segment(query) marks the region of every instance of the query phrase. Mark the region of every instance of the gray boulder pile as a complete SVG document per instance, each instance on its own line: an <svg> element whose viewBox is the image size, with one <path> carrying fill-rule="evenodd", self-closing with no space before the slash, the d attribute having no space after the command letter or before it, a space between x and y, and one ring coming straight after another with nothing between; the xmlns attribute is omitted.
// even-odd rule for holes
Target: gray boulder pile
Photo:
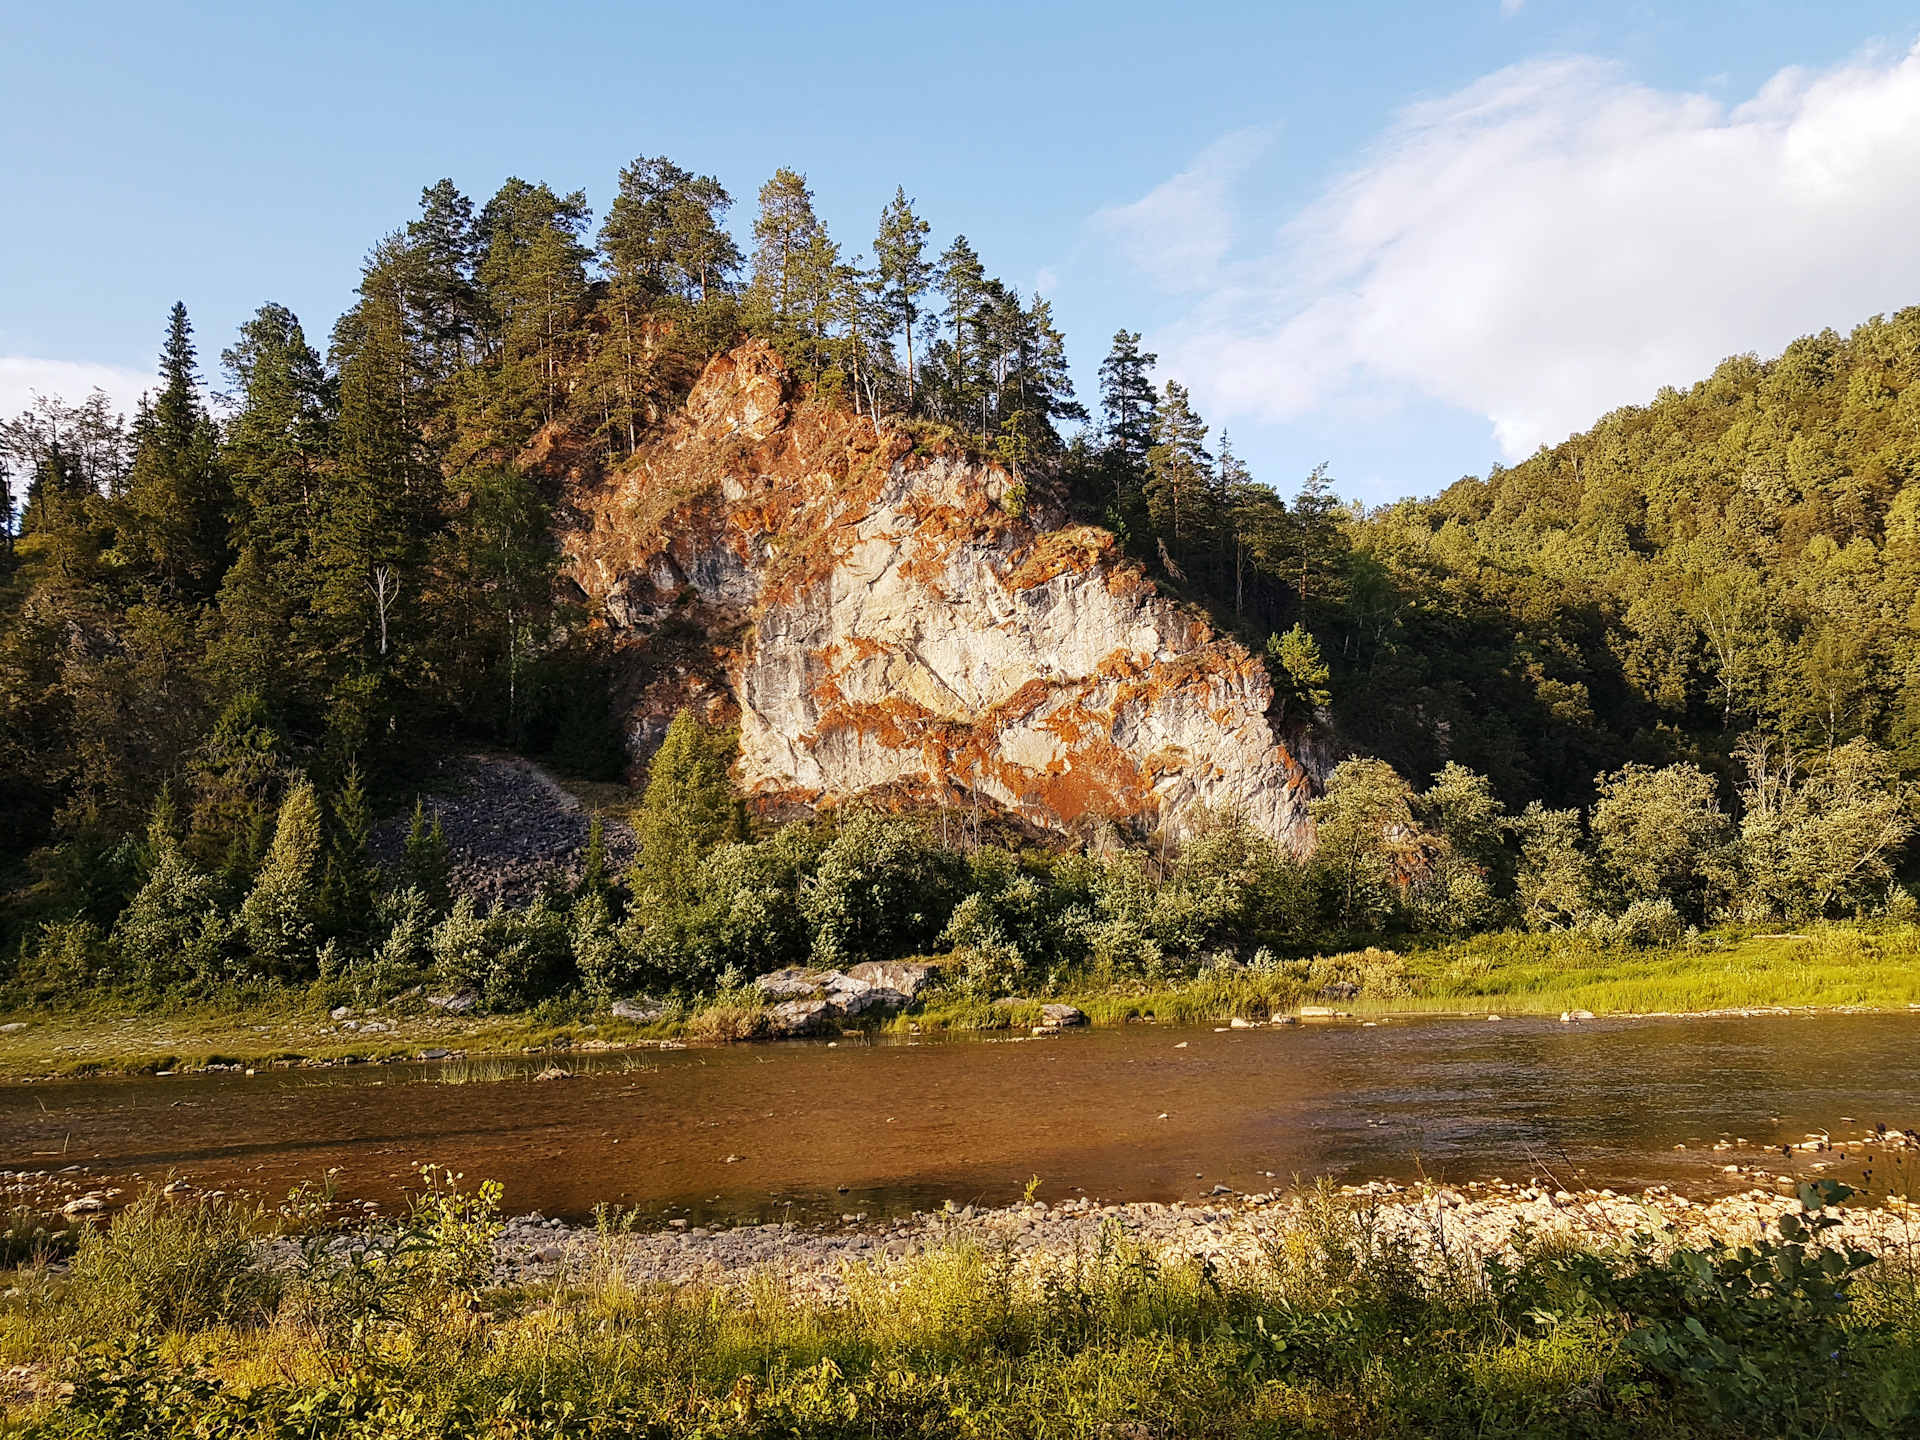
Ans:
<svg viewBox="0 0 1920 1440"><path fill-rule="evenodd" d="M768 1014L770 1033L778 1037L812 1034L873 1009L901 1009L913 1003L938 981L938 966L926 962L862 962L845 971L789 967L758 977L753 983L772 1004Z"/></svg>

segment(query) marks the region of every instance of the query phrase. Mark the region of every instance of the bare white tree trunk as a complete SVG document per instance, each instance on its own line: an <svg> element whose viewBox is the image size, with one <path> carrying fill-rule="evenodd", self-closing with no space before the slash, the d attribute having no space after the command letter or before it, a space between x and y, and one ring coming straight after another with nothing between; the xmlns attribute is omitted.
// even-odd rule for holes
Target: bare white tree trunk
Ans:
<svg viewBox="0 0 1920 1440"><path fill-rule="evenodd" d="M400 590L399 580L390 567L383 564L375 567L369 587L375 596L380 634L379 643L379 653L384 656L388 653L389 643L388 623L390 606L396 601Z"/></svg>

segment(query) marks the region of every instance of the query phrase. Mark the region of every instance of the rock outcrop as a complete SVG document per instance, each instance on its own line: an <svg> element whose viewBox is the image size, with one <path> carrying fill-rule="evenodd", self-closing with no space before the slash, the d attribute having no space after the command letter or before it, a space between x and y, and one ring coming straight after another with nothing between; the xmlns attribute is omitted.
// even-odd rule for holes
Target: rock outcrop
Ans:
<svg viewBox="0 0 1920 1440"><path fill-rule="evenodd" d="M1107 533L1035 507L1005 471L940 447L923 454L906 432L801 396L770 349L757 341L711 362L671 431L615 474L571 486L565 518L566 573L596 604L626 665L619 702L636 756L650 749L680 706L741 726L737 782L761 809L780 814L876 793L908 804L966 806L978 800L1041 830L1070 833L1100 819L1147 831L1200 807L1237 806L1266 832L1299 851L1310 845L1307 772L1269 727L1270 684L1261 660L1161 594Z"/></svg>

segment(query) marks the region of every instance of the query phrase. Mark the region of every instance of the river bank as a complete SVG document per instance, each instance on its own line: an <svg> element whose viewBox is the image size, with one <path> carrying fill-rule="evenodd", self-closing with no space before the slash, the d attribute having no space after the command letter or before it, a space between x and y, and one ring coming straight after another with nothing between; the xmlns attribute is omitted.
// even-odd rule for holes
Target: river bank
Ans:
<svg viewBox="0 0 1920 1440"><path fill-rule="evenodd" d="M871 1434L1122 1437L1367 1435L1614 1436L1800 1432L1811 1418L1899 1434L1920 1412L1919 1218L1909 1206L1846 1207L1822 1234L1801 1200L1755 1191L1698 1206L1659 1187L1637 1196L1513 1185L1400 1187L1381 1183L1220 1196L1196 1205L1106 1204L1096 1198L926 1212L892 1222L624 1232L616 1215L587 1230L528 1216L490 1227L483 1196L439 1189L395 1232L379 1221L359 1242L270 1239L234 1248L235 1231L183 1194L132 1214L130 1242L86 1241L74 1265L19 1270L0 1291L0 1426L27 1422L44 1435L300 1434L351 1437L558 1435L751 1437ZM1730 1310L1713 1297L1737 1293L1756 1246L1773 1282ZM202 1292L186 1293L153 1254L194 1267Z"/></svg>
<svg viewBox="0 0 1920 1440"><path fill-rule="evenodd" d="M614 1267L630 1282L744 1291L768 1275L796 1293L840 1301L865 1278L880 1277L944 1248L968 1245L1002 1258L1029 1284L1117 1246L1135 1248L1163 1264L1191 1261L1244 1272L1266 1268L1315 1207L1340 1206L1361 1220L1375 1246L1404 1248L1416 1265L1478 1269L1497 1256L1512 1261L1520 1244L1602 1250L1622 1248L1638 1233L1653 1236L1662 1248L1751 1245L1777 1233L1780 1216L1802 1212L1801 1200L1777 1186L1696 1202L1663 1185L1632 1195L1592 1189L1571 1191L1522 1182L1406 1186L1379 1180L1364 1184L1222 1196L1198 1203L1109 1203L1086 1196L1053 1204L1040 1200L999 1208L967 1206L883 1222L850 1212L839 1225L673 1226L647 1235L565 1225L534 1214L508 1221L497 1244L493 1281L501 1285L566 1285ZM1825 1240L1859 1248L1920 1274L1920 1206L1898 1194L1878 1206L1848 1207Z"/></svg>
<svg viewBox="0 0 1920 1440"><path fill-rule="evenodd" d="M1576 934L1493 934L1465 941L1367 949L1258 968L1222 967L1176 982L1089 976L1042 993L1002 998L938 989L907 1013L862 1016L843 1027L850 1034L1007 1030L1040 1022L1042 1004L1071 1004L1094 1025L1137 1023L1220 1025L1316 1010L1341 1012L1358 1022L1421 1014L1650 1016L1920 1010L1920 926L1887 923L1825 925L1803 934L1715 932L1673 948L1638 951L1599 946ZM362 998L341 985L264 992L248 1001L181 1003L97 1000L85 1008L0 1014L0 1079L179 1073L556 1052L595 1053L676 1043L718 1043L756 1035L756 1004L739 992L664 1005L659 1019L638 1024L582 999L515 1014L461 1013L429 1004L423 995Z"/></svg>

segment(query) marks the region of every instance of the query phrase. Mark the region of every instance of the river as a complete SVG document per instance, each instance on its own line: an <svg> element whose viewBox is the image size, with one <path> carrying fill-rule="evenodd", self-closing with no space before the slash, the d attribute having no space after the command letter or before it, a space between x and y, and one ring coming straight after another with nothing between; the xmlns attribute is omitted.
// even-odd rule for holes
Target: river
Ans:
<svg viewBox="0 0 1920 1440"><path fill-rule="evenodd" d="M334 1168L343 1194L391 1204L427 1161L504 1183L507 1210L582 1219L600 1202L639 1208L645 1221L741 1222L1011 1201L1037 1175L1042 1199L1193 1200L1221 1185L1248 1192L1307 1177L1473 1180L1539 1174L1624 1190L1662 1181L1704 1196L1753 1182L1719 1172L1747 1154L1711 1150L1717 1140L1773 1147L1772 1167L1858 1177L1858 1156L1778 1154L1811 1133L1920 1125L1920 1015L1823 1015L1623 1019L1564 1024L1550 1018L1417 1018L1225 1032L1140 1025L1033 1038L1007 1035L815 1042L558 1057L575 1078L534 1082L551 1058L0 1085L0 1169L53 1170L79 1163L91 1184L180 1178L272 1197ZM446 1084L477 1072L510 1077Z"/></svg>

